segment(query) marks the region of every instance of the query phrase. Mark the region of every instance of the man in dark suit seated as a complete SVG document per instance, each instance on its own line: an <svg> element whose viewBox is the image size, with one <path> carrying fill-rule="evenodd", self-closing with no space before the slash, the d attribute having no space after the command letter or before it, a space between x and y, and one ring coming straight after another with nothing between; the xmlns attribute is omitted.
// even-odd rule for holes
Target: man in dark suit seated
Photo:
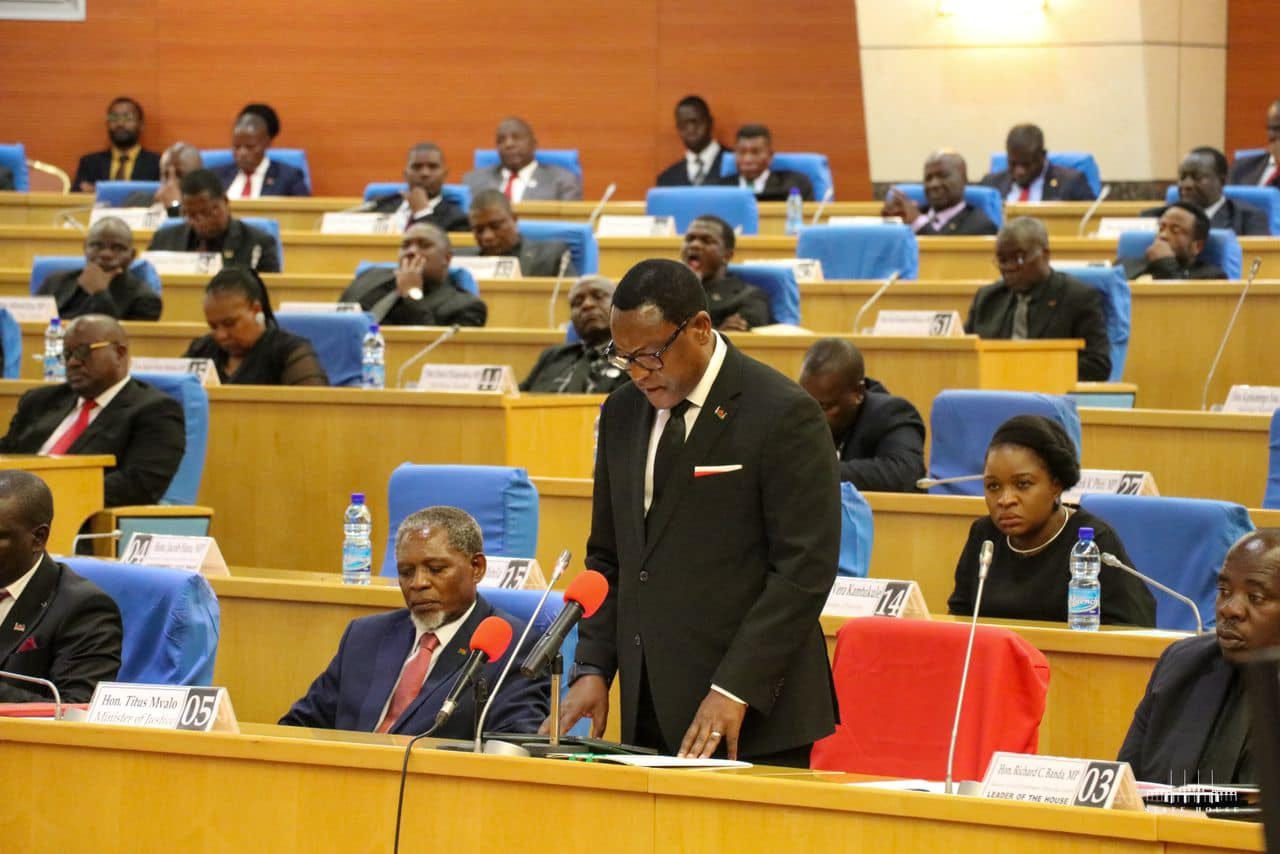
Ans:
<svg viewBox="0 0 1280 854"><path fill-rule="evenodd" d="M1227 183L1237 185L1280 187L1280 168L1278 168L1276 155L1280 150L1280 99L1270 105L1266 114L1266 122L1267 150L1259 154L1237 159L1231 168Z"/></svg>
<svg viewBox="0 0 1280 854"><path fill-rule="evenodd" d="M410 148L404 174L408 187L407 192L397 192L371 199L367 209L379 213L393 213L404 228L422 222L433 224L446 231L469 231L469 221L466 213L457 203L441 194L449 173L443 152L434 142L422 142Z"/></svg>
<svg viewBox="0 0 1280 854"><path fill-rule="evenodd" d="M185 224L156 230L148 249L161 251L221 253L224 266L239 266L254 269L260 273L281 271L279 248L273 235L231 217L228 200L222 182L214 172L203 168L186 174L180 181L181 203Z"/></svg>
<svg viewBox="0 0 1280 854"><path fill-rule="evenodd" d="M1009 130L1006 141L1007 169L985 175L980 183L999 190L1007 202L1077 201L1091 201L1096 198L1086 176L1080 171L1048 162L1042 129L1033 124L1019 124Z"/></svg>
<svg viewBox="0 0 1280 854"><path fill-rule="evenodd" d="M37 290L37 295L54 297L57 307L58 315L65 320L88 314L100 314L124 320L159 320L162 309L161 298L148 284L132 274L129 269L136 256L131 229L123 220L115 217L103 217L90 228L85 241L85 266L79 269L53 273L46 277Z"/></svg>
<svg viewBox="0 0 1280 854"><path fill-rule="evenodd" d="M1078 379L1082 381L1107 381L1111 370L1109 343L1100 293L1088 285L1051 268L1048 236L1042 221L1029 217L1018 217L1006 224L997 237L995 258L1002 280L978 290L971 304L964 331L988 339L1084 339L1086 345L1078 354Z"/></svg>
<svg viewBox="0 0 1280 854"><path fill-rule="evenodd" d="M178 401L150 385L129 376L129 339L117 320L103 315L85 315L71 322L64 340L66 383L41 386L26 392L20 399L6 435L0 439L0 454L114 454L116 464L105 471L104 500L107 507L157 503L166 491L185 451L184 415Z"/></svg>
<svg viewBox="0 0 1280 854"><path fill-rule="evenodd" d="M1230 229L1238 235L1270 235L1270 224L1267 213L1251 205L1228 198L1222 192L1227 176L1227 160L1223 153L1214 148L1205 146L1193 149L1180 164L1178 185L1180 201L1191 203L1201 208L1209 219L1211 228ZM1165 209L1155 208L1143 212L1144 217L1160 215Z"/></svg>
<svg viewBox="0 0 1280 854"><path fill-rule="evenodd" d="M889 394L881 384L866 378L863 355L850 341L837 338L825 338L814 343L804 357L798 383L818 402L827 420L840 462L841 480L854 484L860 491L916 492L916 480L925 476L924 457L925 426L916 408L907 400Z"/></svg>
<svg viewBox="0 0 1280 854"><path fill-rule="evenodd" d="M252 112L239 115L232 132L232 150L234 162L214 170L225 187L228 197L237 199L258 198L265 196L310 196L311 192L302 170L285 163L271 160L269 156L270 138L265 120Z"/></svg>
<svg viewBox="0 0 1280 854"><path fill-rule="evenodd" d="M537 141L529 124L518 117L508 117L499 123L496 134L496 146L500 161L498 165L472 170L464 175L464 181L475 195L486 190L497 190L514 204L522 201L545 200L580 201L582 197L581 178L573 172L560 166L538 162L536 158Z"/></svg>
<svg viewBox="0 0 1280 854"><path fill-rule="evenodd" d="M727 268L734 254L736 241L733 229L725 220L713 215L703 215L692 221L685 234L681 254L681 261L697 274L703 285L713 326L723 331L747 331L756 326L764 326L772 323L768 299L764 291L728 273Z"/></svg>
<svg viewBox="0 0 1280 854"><path fill-rule="evenodd" d="M4 470L0 472L0 528L4 533L0 548L0 669L54 682L63 703L83 703L89 701L98 682L115 680L120 667L123 633L119 607L103 590L46 554L46 545L54 512L53 495L42 479L22 470ZM50 702L53 698L46 687L0 677L0 703Z"/></svg>
<svg viewBox="0 0 1280 854"><path fill-rule="evenodd" d="M924 166L923 187L928 207L923 211L913 199L896 190L890 190L881 212L884 217L900 217L918 236L994 235L999 229L986 214L964 200L964 191L967 181L967 169L965 161L959 153L951 150L940 150L930 155Z"/></svg>
<svg viewBox="0 0 1280 854"><path fill-rule="evenodd" d="M749 189L762 201L786 201L792 188L798 189L804 201L812 201L814 197L812 183L805 174L788 170L775 170L771 168L773 156L771 134L768 128L761 124L747 124L738 130L734 149L736 172L723 178L723 184Z"/></svg>
<svg viewBox="0 0 1280 854"><path fill-rule="evenodd" d="M520 391L559 393L609 393L630 381L627 374L609 363L605 351L611 339L609 324L614 283L603 276L594 275L580 278L572 287L569 294L571 322L578 337L577 341L549 347L541 353L531 372L520 385Z"/></svg>
<svg viewBox="0 0 1280 854"><path fill-rule="evenodd" d="M14 190L15 183L12 170L5 167L0 166L0 191L10 191Z"/></svg>
<svg viewBox="0 0 1280 854"><path fill-rule="evenodd" d="M157 153L141 148L140 141L143 124L143 111L141 105L131 97L122 96L113 100L108 107L106 122L109 140L109 149L84 155L80 159L71 186L74 191L93 192L98 181L109 180L121 181L126 180L149 181L159 180L159 157Z"/></svg>
<svg viewBox="0 0 1280 854"><path fill-rule="evenodd" d="M124 200L123 207L148 207L158 204L164 207L169 218L177 218L182 217L180 181L186 175L203 167L202 155L197 147L184 142L176 142L163 152L160 159L161 186L153 193L138 191L129 194Z"/></svg>
<svg viewBox="0 0 1280 854"><path fill-rule="evenodd" d="M1167 648L1156 664L1117 758L1130 763L1138 780L1165 783L1196 782L1226 784L1258 784L1258 760L1242 678L1238 666L1251 652L1280 645L1280 528L1263 528L1245 535L1231 547L1219 574L1216 604L1216 632L1180 640ZM1274 727L1274 720L1255 724Z"/></svg>
<svg viewBox="0 0 1280 854"><path fill-rule="evenodd" d="M476 590L487 568L480 527L470 515L456 508L437 506L411 513L398 528L395 544L398 579L406 608L351 621L329 666L278 722L284 725L415 735L429 730L467 658L471 637L482 620L495 614L511 624L514 639L523 631L524 621L494 609ZM486 732L533 733L549 711L550 683L546 675L530 681L513 668L497 693L483 726ZM441 738L472 739L477 717L473 691L464 691L452 716L434 735ZM503 657L486 665L482 675L492 687L509 657L524 656L537 638L532 636L523 651L510 647Z"/></svg>
<svg viewBox="0 0 1280 854"><path fill-rule="evenodd" d="M507 197L497 190L484 190L473 196L469 212L470 227L477 245L475 249L468 247L459 251L459 255L509 256L518 258L523 277L541 277L576 276L577 270L571 258L566 261L570 252L568 244L560 240L523 240L517 226L517 218Z"/></svg>
<svg viewBox="0 0 1280 854"><path fill-rule="evenodd" d="M452 281L449 269L452 252L447 234L434 224L421 222L410 227L402 237L397 270L374 266L357 276L340 297L339 302L357 302L381 325L484 326L488 308L479 298L463 290Z"/></svg>
<svg viewBox="0 0 1280 854"><path fill-rule="evenodd" d="M676 105L675 114L676 129L686 150L684 158L665 169L656 178L656 186L693 186L720 184L723 158L726 150L713 138L714 123L706 101L697 95L690 95L680 100Z"/></svg>
<svg viewBox="0 0 1280 854"><path fill-rule="evenodd" d="M1141 258L1118 259L1115 263L1122 264L1127 278L1132 280L1145 277L1160 280L1206 279L1225 279L1226 275L1220 267L1200 257L1209 237L1210 227L1208 218L1202 209L1191 203L1180 200L1164 208L1160 214L1157 236Z"/></svg>

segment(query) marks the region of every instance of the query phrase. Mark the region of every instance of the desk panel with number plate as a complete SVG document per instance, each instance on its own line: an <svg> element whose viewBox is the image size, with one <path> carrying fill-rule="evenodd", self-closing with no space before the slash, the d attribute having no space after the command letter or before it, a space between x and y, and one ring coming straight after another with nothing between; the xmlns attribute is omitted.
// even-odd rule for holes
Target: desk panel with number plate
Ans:
<svg viewBox="0 0 1280 854"><path fill-rule="evenodd" d="M72 554L72 542L84 521L92 514L103 508L104 486L104 469L115 466L115 458L111 455L78 455L58 457L44 457L29 455L0 455L0 469L15 469L28 471L45 481L54 496L54 518L47 546L52 553ZM7 425L12 415L11 411L5 413L3 423Z"/></svg>

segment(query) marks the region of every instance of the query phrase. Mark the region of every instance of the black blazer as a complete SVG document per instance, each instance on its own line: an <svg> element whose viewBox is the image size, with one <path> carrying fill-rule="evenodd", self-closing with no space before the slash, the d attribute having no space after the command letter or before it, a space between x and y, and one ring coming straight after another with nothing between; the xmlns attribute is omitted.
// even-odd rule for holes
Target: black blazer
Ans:
<svg viewBox="0 0 1280 854"><path fill-rule="evenodd" d="M46 552L29 582L0 625L0 669L49 680L57 686L64 704L88 702L98 682L115 680L120 666L123 634L119 607L104 591L63 564L54 562ZM43 687L6 679L0 681L0 702L48 702L53 698Z"/></svg>
<svg viewBox="0 0 1280 854"><path fill-rule="evenodd" d="M998 228L995 224L984 212L970 204L966 203L964 209L944 225L942 229L938 230L928 223L916 233L920 236L956 236L960 235L969 236L994 235L998 232Z"/></svg>
<svg viewBox="0 0 1280 854"><path fill-rule="evenodd" d="M620 680L621 740L634 742L642 665L646 668L656 717L666 743L677 746L713 683L749 703L739 741L740 754L750 757L801 747L833 732L835 717L833 689L819 616L836 574L841 517L837 467L829 429L816 403L795 383L720 339L727 349L723 365L676 461L662 495L645 519L643 501L646 452L656 411L632 383L608 396L599 419L591 530L584 563L609 579L608 597L593 617L581 623L576 662ZM738 470L695 478L695 466L742 466Z"/></svg>
<svg viewBox="0 0 1280 854"><path fill-rule="evenodd" d="M423 216L411 216L405 227L420 223L431 223L446 231L457 232L465 232L470 230L468 215L462 208L447 197L442 197L432 212ZM373 204L370 212L383 213L393 213L399 209L405 198L401 193L394 193L370 199Z"/></svg>
<svg viewBox="0 0 1280 854"><path fill-rule="evenodd" d="M718 279L702 282L706 294L709 312L714 326L718 327L730 316L736 313L741 315L751 327L768 325L773 322L767 296L763 290L731 275L727 275Z"/></svg>
<svg viewBox="0 0 1280 854"><path fill-rule="evenodd" d="M755 195L761 201L786 201L792 187L799 188L803 201L814 201L814 191L811 181L805 174L789 170L770 170L763 189ZM728 186L738 186L740 177L737 172L721 178L721 183Z"/></svg>
<svg viewBox="0 0 1280 854"><path fill-rule="evenodd" d="M261 273L272 273L281 272L280 252L275 238L270 234L233 217L229 223L218 250L222 253L224 266L253 267L253 259L257 256L256 270ZM154 250L190 252L195 251L198 245L198 238L188 223L157 229L148 248Z"/></svg>
<svg viewBox="0 0 1280 854"><path fill-rule="evenodd" d="M13 190L15 182L12 170L5 167L0 167L0 190Z"/></svg>
<svg viewBox="0 0 1280 854"><path fill-rule="evenodd" d="M915 406L905 399L882 392L868 391L854 423L836 442L841 480L853 483L860 491L917 492L915 481L925 476L924 455L925 426Z"/></svg>
<svg viewBox="0 0 1280 854"><path fill-rule="evenodd" d="M418 301L402 297L382 302L396 292L395 270L384 268L370 268L355 278L339 298L339 302L358 302L365 311L372 311L376 323L388 325L450 326L456 324L463 326L484 326L487 315L487 306L478 297L457 288L449 281L424 292L423 298Z"/></svg>
<svg viewBox="0 0 1280 854"><path fill-rule="evenodd" d="M1078 379L1082 381L1105 381L1110 377L1111 363L1109 342L1100 293L1088 285L1055 270L1046 281L1034 287L1028 311L1028 339L1083 338L1086 346L1078 354ZM1015 300L1013 292L1000 281L977 290L971 305L965 325L965 332L989 339L1007 339L1011 337Z"/></svg>
<svg viewBox="0 0 1280 854"><path fill-rule="evenodd" d="M82 182L96 182L110 180L113 152L109 149L84 155L80 158L76 172L71 184L71 191L78 191ZM160 154L141 148L129 180L138 181L160 181Z"/></svg>
<svg viewBox="0 0 1280 854"><path fill-rule="evenodd" d="M682 157L679 161L675 162L658 174L656 178L656 186L690 186L686 159ZM726 153L725 147L721 146L711 164L707 174L704 178L702 186L712 186L720 183L723 160Z"/></svg>
<svg viewBox="0 0 1280 854"><path fill-rule="evenodd" d="M1049 162L1047 165L1043 188L1042 201L1091 201L1097 198L1083 172ZM980 182L981 185L996 188L1001 194L1002 198L1007 197L1013 186L1013 178L1008 170L986 174Z"/></svg>
<svg viewBox="0 0 1280 854"><path fill-rule="evenodd" d="M540 393L588 393L607 394L631 381L628 373L609 365L601 353L601 348L591 348L581 340L553 346L543 350L529 374L519 385L519 390Z"/></svg>
<svg viewBox="0 0 1280 854"><path fill-rule="evenodd" d="M1238 235L1257 235L1266 236L1270 235L1270 222L1266 213L1257 207L1227 198L1210 219L1211 228L1230 229ZM1143 210L1140 215L1146 217L1158 217L1165 209L1164 205Z"/></svg>
<svg viewBox="0 0 1280 854"><path fill-rule="evenodd" d="M1237 159L1230 169L1226 184L1257 186L1264 174L1270 155L1265 151L1261 154ZM1271 179L1270 186L1280 186L1280 172L1276 178Z"/></svg>
<svg viewBox="0 0 1280 854"><path fill-rule="evenodd" d="M259 339L242 360L234 375L227 374L228 353L216 343L211 334L192 340L183 356L191 358L207 358L213 360L222 384L281 385L309 385L328 386L329 379L310 341L273 325L266 328Z"/></svg>
<svg viewBox="0 0 1280 854"><path fill-rule="evenodd" d="M106 470L104 481L104 499L107 507L156 503L162 497L178 467L185 450L185 422L181 406L173 397L140 380L130 379L67 450L69 454L114 454L117 465ZM32 389L21 396L7 433L0 441L0 453L35 454L61 422L79 403L79 396L64 383Z"/></svg>
<svg viewBox="0 0 1280 854"><path fill-rule="evenodd" d="M159 320L162 310L162 300L148 284L126 271L115 276L105 291L92 295L78 286L78 278L84 269L54 273L46 277L37 291L37 295L54 297L60 317L64 320L86 314L104 314L122 320Z"/></svg>
<svg viewBox="0 0 1280 854"><path fill-rule="evenodd" d="M270 160L261 191L261 196L310 196L311 192L304 174L300 169L276 160ZM218 175L225 189L230 187L240 170L235 164L231 163L211 170Z"/></svg>
<svg viewBox="0 0 1280 854"><path fill-rule="evenodd" d="M1194 260L1189 267L1182 267L1175 258L1169 257L1150 262L1143 257L1119 259L1113 263L1120 264L1124 269L1126 277L1131 280L1148 274L1155 280L1179 280L1198 279L1223 280L1228 278L1225 272L1216 265L1198 258Z"/></svg>
<svg viewBox="0 0 1280 854"><path fill-rule="evenodd" d="M558 277L563 252L570 250L568 244L560 240L531 240L521 239L507 255L518 257L523 277ZM477 246L458 247L453 254L460 256L476 256L481 254ZM576 277L578 273L574 262L570 260L565 272L566 277Z"/></svg>

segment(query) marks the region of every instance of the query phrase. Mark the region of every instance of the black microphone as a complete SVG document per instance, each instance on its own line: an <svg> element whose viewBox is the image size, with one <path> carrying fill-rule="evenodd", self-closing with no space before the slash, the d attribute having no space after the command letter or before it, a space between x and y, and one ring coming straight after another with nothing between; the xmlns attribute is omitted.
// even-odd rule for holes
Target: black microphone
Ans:
<svg viewBox="0 0 1280 854"><path fill-rule="evenodd" d="M994 546L992 540L984 540L981 547L978 574L978 586L975 598L967 647L962 670L962 676L950 742L946 769L945 794L953 794L953 770L955 751L958 738L958 729L962 711L967 680L970 667L980 604L987 576L993 556Z"/></svg>
<svg viewBox="0 0 1280 854"><path fill-rule="evenodd" d="M559 652L567 634L582 618L592 616L608 594L608 582L602 574L592 570L586 570L575 578L564 593L565 605L555 619L524 660L520 668L521 674L527 678L535 678L545 671Z"/></svg>
<svg viewBox="0 0 1280 854"><path fill-rule="evenodd" d="M1164 592L1187 605L1191 609L1196 622L1196 635L1204 633L1203 625L1199 608L1193 600L1130 566L1126 565L1110 552L1103 552L1101 556L1101 562L1114 568L1120 569L1133 575L1148 584Z"/></svg>
<svg viewBox="0 0 1280 854"><path fill-rule="evenodd" d="M480 622L472 636L470 644L471 653L436 716L432 730L439 728L454 712L463 694L471 685L486 664L500 658L509 646L513 631L511 625L499 616L489 616Z"/></svg>
<svg viewBox="0 0 1280 854"><path fill-rule="evenodd" d="M1208 373L1202 391L1202 411L1208 410L1208 400L1209 388L1221 358L1234 327L1238 315L1242 307L1247 294L1259 271L1262 263L1261 257L1255 257L1252 261L1247 279L1234 309Z"/></svg>
<svg viewBox="0 0 1280 854"><path fill-rule="evenodd" d="M454 324L442 333L435 339L416 353L402 365L397 374L396 385L399 389L404 387L403 377L408 368L423 358L439 346L457 334L461 328L460 324Z"/></svg>

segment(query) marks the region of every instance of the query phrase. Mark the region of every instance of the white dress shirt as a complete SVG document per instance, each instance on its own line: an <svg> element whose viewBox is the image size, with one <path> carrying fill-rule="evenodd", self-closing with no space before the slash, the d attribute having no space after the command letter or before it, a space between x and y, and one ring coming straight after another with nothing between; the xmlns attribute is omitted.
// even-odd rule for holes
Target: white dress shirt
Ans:
<svg viewBox="0 0 1280 854"><path fill-rule="evenodd" d="M771 170L766 169L753 181L749 181L740 175L739 178L739 187L749 189L754 193L758 195L764 191Z"/></svg>
<svg viewBox="0 0 1280 854"><path fill-rule="evenodd" d="M690 184L694 184L699 172L701 172L703 184L715 184L721 176L712 174L712 169L716 158L722 147L714 140L699 152L686 151L686 162L687 174Z"/></svg>
<svg viewBox="0 0 1280 854"><path fill-rule="evenodd" d="M437 638L438 643L423 680L424 684L440 658L460 628L470 616L476 606L474 602L460 617L433 630L427 629L416 615L410 612L411 619L415 627L415 635L408 655L402 665L400 673L402 676L405 669L421 652L419 645L424 634L433 631ZM379 724L384 719L400 681L400 676L398 676L392 687L377 718Z"/></svg>
<svg viewBox="0 0 1280 854"><path fill-rule="evenodd" d="M250 176L251 187L250 198L260 198L267 171L271 162L269 157L264 157L258 166ZM227 197L231 199L242 198L245 176L243 170L238 170L235 178L227 190Z"/></svg>
<svg viewBox="0 0 1280 854"><path fill-rule="evenodd" d="M1223 206L1227 200L1226 196L1222 195L1214 204L1204 208L1205 215L1211 220Z"/></svg>
<svg viewBox="0 0 1280 854"><path fill-rule="evenodd" d="M1267 162L1257 182L1257 186L1268 186L1268 180L1277 166L1277 162L1273 154L1269 154Z"/></svg>
<svg viewBox="0 0 1280 854"><path fill-rule="evenodd" d="M512 204L518 203L522 200L525 193L530 187L536 185L532 178L533 173L537 167L537 161L535 160L527 164L518 171L512 186L510 200ZM512 174L511 170L502 167L500 173L499 191L504 190L508 180Z"/></svg>
<svg viewBox="0 0 1280 854"><path fill-rule="evenodd" d="M85 401L81 399L78 405L71 410L58 425L38 450L38 454L47 454L62 436L72 425L79 415ZM104 390L94 401L96 405L94 409L90 411L88 423L90 426L130 379L130 375L126 375L124 379Z"/></svg>
<svg viewBox="0 0 1280 854"><path fill-rule="evenodd" d="M4 624L14 604L28 585L44 557L41 553L36 559L30 570L6 587L0 589L8 593L0 601L0 625Z"/></svg>
<svg viewBox="0 0 1280 854"><path fill-rule="evenodd" d="M434 198L429 198L426 206L416 213L412 210L407 197L393 214L393 221L398 225L398 230L403 231L414 221L427 218L432 214L444 197L442 193Z"/></svg>

